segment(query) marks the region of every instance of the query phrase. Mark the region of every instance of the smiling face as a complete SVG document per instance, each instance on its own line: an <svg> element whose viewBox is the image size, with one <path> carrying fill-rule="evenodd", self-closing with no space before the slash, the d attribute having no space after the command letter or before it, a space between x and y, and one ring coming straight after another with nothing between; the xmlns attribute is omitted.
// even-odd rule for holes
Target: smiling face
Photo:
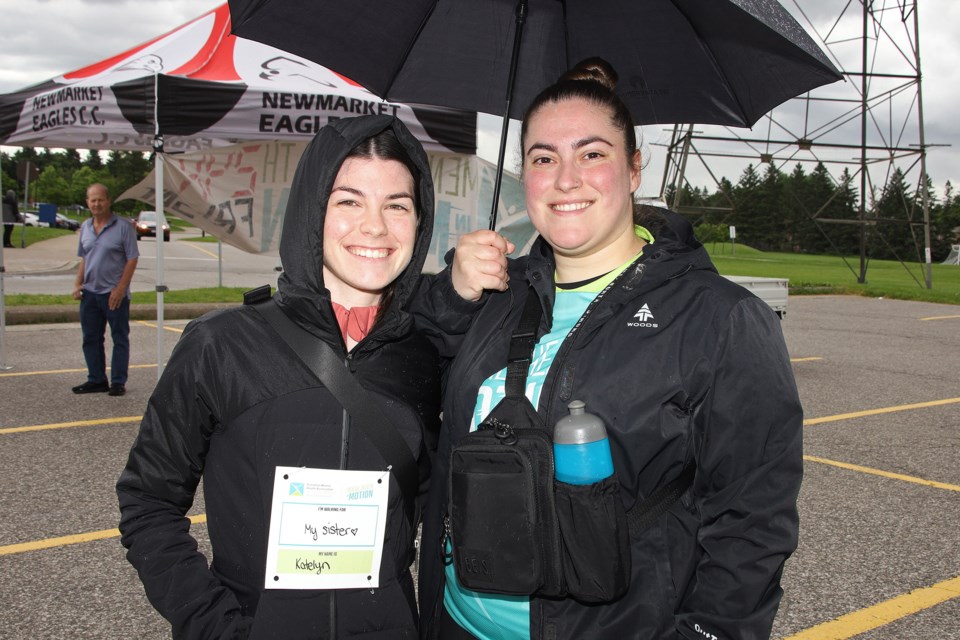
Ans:
<svg viewBox="0 0 960 640"><path fill-rule="evenodd" d="M586 100L577 98L547 103L529 117L523 147L523 179L528 213L535 228L554 249L559 280L569 282L606 273L636 255L645 243L634 234L632 194L640 185L639 152L628 158L623 133L614 126L606 110Z"/></svg>
<svg viewBox="0 0 960 640"><path fill-rule="evenodd" d="M384 289L399 276L411 260L417 232L417 219L414 201L414 180L409 170L399 161L351 157L344 161L334 182L326 208L323 243L324 262L323 266L324 282L334 301L348 308L378 304Z"/></svg>

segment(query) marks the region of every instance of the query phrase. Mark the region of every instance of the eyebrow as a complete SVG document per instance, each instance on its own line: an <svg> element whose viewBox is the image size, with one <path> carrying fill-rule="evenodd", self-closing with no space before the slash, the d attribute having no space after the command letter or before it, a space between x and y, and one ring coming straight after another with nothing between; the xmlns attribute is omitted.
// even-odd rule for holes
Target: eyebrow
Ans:
<svg viewBox="0 0 960 640"><path fill-rule="evenodd" d="M348 186L339 186L332 189L331 194L337 191L344 191L360 197L365 197L365 194L361 190ZM408 192L396 192L398 193L388 194L385 198L390 200L408 198L412 200L414 199L412 194Z"/></svg>
<svg viewBox="0 0 960 640"><path fill-rule="evenodd" d="M571 146L574 149L579 149L595 142L599 142L611 147L613 147L612 143L606 139L600 136L591 136L591 137L580 139L573 142ZM556 145L545 143L535 143L530 146L526 154L536 150L543 150L556 153L557 149Z"/></svg>

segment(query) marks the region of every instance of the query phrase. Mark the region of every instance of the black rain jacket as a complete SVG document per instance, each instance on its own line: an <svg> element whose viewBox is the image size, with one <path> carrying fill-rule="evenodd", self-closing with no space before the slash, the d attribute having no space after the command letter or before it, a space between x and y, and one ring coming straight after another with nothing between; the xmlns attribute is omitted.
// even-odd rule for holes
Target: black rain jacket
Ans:
<svg viewBox="0 0 960 640"><path fill-rule="evenodd" d="M384 469L387 464L358 427L349 428L349 416L252 306L210 313L187 325L149 402L127 464L117 484L122 541L154 607L172 623L173 638L343 638L373 640L417 637L417 620L411 567L416 533L405 516L396 479L392 478L379 588L350 590L263 590L275 466L368 470ZM360 382L397 427L420 464L424 489L430 460L439 429L439 369L436 349L418 333L404 307L415 288L429 245L433 221L433 190L427 158L416 140L396 118L377 116L341 120L321 130L305 151L295 174L282 232L280 253L284 269L275 299L285 314L341 355ZM347 354L322 276L324 214L330 190L345 155L361 141L391 126L421 172L417 181L420 220L413 260L396 282L393 304L368 336ZM191 534L187 517L202 476L212 557L210 568Z"/></svg>
<svg viewBox="0 0 960 640"><path fill-rule="evenodd" d="M720 277L686 221L671 212L656 215L662 224L643 257L623 272L572 336L565 339L545 381L538 411L548 426L568 414L567 403L577 398L606 424L624 505L627 510L679 475L687 463L697 464L694 484L668 512L631 541L632 573L629 593L609 604L587 605L572 599L532 599L530 637L535 640L631 639L750 640L768 638L782 593L779 583L784 561L796 549L798 532L796 501L802 477L802 410L778 318L768 306L745 289ZM528 256L510 261L510 291L492 294L477 309L465 337L461 335L465 303L453 294L448 272L441 273L417 314L425 329L443 338L444 355L456 355L444 392L444 420L423 528L420 572L421 636L436 639L445 578L440 544L446 504L450 449L468 430L480 382L506 365L509 342L531 282L545 309L539 335L548 332L554 295L554 262L550 246L538 238Z"/></svg>

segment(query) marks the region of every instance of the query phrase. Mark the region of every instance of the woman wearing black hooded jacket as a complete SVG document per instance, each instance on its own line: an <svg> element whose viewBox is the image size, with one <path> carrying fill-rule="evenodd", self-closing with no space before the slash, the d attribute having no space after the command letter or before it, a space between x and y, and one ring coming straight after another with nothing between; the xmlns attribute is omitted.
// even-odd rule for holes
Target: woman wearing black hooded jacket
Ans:
<svg viewBox="0 0 960 640"><path fill-rule="evenodd" d="M171 624L174 638L353 638L373 640L417 637L417 621L413 583L409 570L414 557L415 524L406 518L396 477L392 475L378 588L338 589L264 589L267 543L276 466L382 471L388 463L338 403L254 307L246 306L209 314L187 325L151 398L127 464L117 484L121 515L122 541L152 603ZM307 148L297 168L285 216L280 248L283 270L274 302L286 317L332 348L394 425L419 463L422 485L439 424L437 351L415 331L406 310L429 247L433 218L433 191L428 162L420 144L395 117L375 116L339 120L323 128ZM212 555L211 566L198 551L186 516L202 477Z"/></svg>

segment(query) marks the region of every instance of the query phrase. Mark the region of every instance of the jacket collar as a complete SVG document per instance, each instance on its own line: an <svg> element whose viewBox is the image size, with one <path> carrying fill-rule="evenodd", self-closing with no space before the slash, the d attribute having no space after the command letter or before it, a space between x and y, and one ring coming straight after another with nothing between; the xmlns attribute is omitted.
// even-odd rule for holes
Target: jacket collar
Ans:
<svg viewBox="0 0 960 640"><path fill-rule="evenodd" d="M716 270L706 251L694 235L692 227L685 218L669 210L649 208L644 212L650 222L648 227L654 234L655 242L645 247L644 254L625 270L614 282L612 287L604 296L606 302L596 318L601 319L613 313L639 295L657 288L667 281L679 277L692 270ZM555 297L555 261L552 248L542 237L538 237L532 245L525 267L525 281L531 284L543 302L547 327L552 325L552 310Z"/></svg>

